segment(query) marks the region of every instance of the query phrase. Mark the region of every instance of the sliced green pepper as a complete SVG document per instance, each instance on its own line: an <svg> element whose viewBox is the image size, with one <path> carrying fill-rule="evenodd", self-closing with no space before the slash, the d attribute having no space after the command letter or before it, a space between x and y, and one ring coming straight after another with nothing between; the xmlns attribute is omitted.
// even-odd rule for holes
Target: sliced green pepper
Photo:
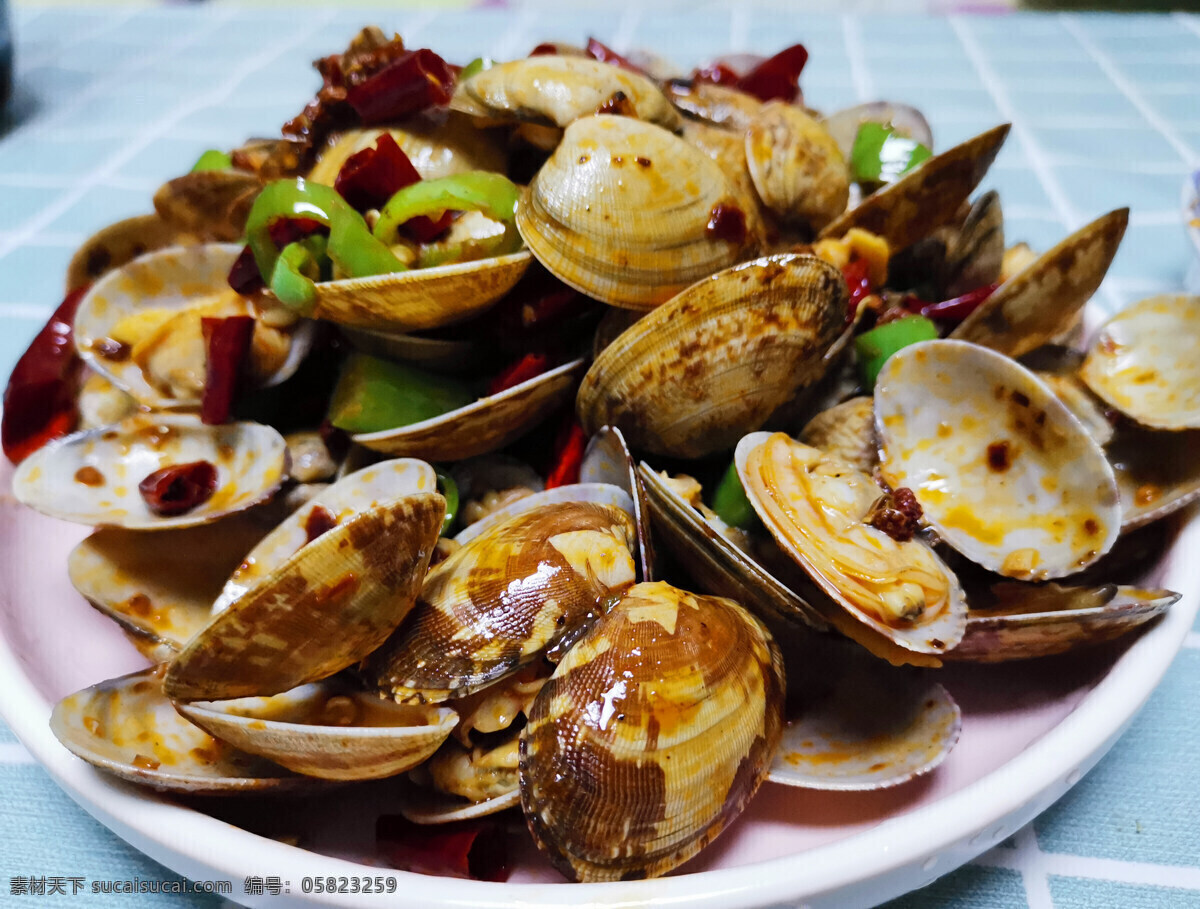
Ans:
<svg viewBox="0 0 1200 909"><path fill-rule="evenodd" d="M505 230L494 254L498 255L517 250L521 241L515 227L515 212L520 193L519 187L500 174L482 171L473 171L437 179L425 180L409 185L393 195L383 208L374 229L374 237L388 247L398 241L400 227L411 218L419 216L439 216L446 210L479 211L489 218L504 224Z"/></svg>
<svg viewBox="0 0 1200 909"><path fill-rule="evenodd" d="M280 253L271 277L271 289L279 299L300 312L311 312L316 300L315 282L321 278L321 261L326 252L327 242L325 237L316 235L288 244Z"/></svg>
<svg viewBox="0 0 1200 909"><path fill-rule="evenodd" d="M346 360L332 396L329 417L334 426L353 433L367 433L400 427L419 422L467 405L478 398L471 388L461 382L404 364L356 353Z"/></svg>
<svg viewBox="0 0 1200 909"><path fill-rule="evenodd" d="M860 377L867 391L873 390L878 374L887 360L900 349L922 341L936 339L938 335L938 329L934 322L924 316L914 315L881 325L855 338L855 347Z"/></svg>
<svg viewBox="0 0 1200 909"><path fill-rule="evenodd" d="M483 57L477 57L465 66L459 74L458 81L460 83L465 81L478 73L493 67L495 63L491 58Z"/></svg>
<svg viewBox="0 0 1200 909"><path fill-rule="evenodd" d="M191 172L232 169L233 165L231 155L225 152L215 149L209 149L203 152L191 169Z"/></svg>
<svg viewBox="0 0 1200 909"><path fill-rule="evenodd" d="M457 516L460 500L457 484L450 474L438 468L437 472L437 486L439 491L443 496L446 502L446 511L441 534L446 535L454 524Z"/></svg>
<svg viewBox="0 0 1200 909"><path fill-rule="evenodd" d="M860 127L852 148L850 165L852 179L856 182L866 184L888 183L893 181L931 156L931 150L915 140L898 134L894 128L875 122L864 122Z"/></svg>
<svg viewBox="0 0 1200 909"><path fill-rule="evenodd" d="M737 472L735 463L731 463L717 487L712 500L712 509L726 524L743 529L749 529L756 521L756 514L747 497Z"/></svg>
<svg viewBox="0 0 1200 909"><path fill-rule="evenodd" d="M270 234L271 223L279 218L312 219L330 228L326 249L329 258L349 277L363 277L407 270L404 265L387 246L373 236L364 219L333 188L296 178L268 183L258 195L250 211L246 226L247 241L260 271L274 290L277 283L274 274L280 255ZM315 297L314 280L299 267L299 253L293 253L293 259L283 267L294 274L282 275L278 283L286 295L280 295L280 301L302 312L310 311Z"/></svg>

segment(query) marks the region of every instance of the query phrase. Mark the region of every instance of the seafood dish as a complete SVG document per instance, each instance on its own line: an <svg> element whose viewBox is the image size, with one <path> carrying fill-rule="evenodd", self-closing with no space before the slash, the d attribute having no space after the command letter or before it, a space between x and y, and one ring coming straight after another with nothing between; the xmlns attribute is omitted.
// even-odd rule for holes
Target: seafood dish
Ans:
<svg viewBox="0 0 1200 909"><path fill-rule="evenodd" d="M1157 296L1128 307L1088 334L1081 315L1118 251L1129 210L1106 212L1044 252L1010 241L997 192L975 193L1009 133L1005 123L945 150L918 109L885 100L822 113L799 90L806 49L720 59L687 74L652 53L546 42L521 59L455 64L371 26L317 65L322 88L278 136L202 153L194 168L158 189L151 213L105 227L74 255L62 304L16 366L5 391L2 436L18 501L48 516L94 528L67 560L73 588L123 630L149 667L62 698L48 721L64 747L106 773L194 803L267 792L281 798L386 780L404 807L379 833L396 868L503 881L503 819L515 820L547 863L572 882L639 880L678 870L725 831L764 787L874 792L935 773L960 738L962 710L938 677L942 666L1044 659L1140 633L1180 598L1144 582L1157 547L1199 493L1200 296Z"/></svg>

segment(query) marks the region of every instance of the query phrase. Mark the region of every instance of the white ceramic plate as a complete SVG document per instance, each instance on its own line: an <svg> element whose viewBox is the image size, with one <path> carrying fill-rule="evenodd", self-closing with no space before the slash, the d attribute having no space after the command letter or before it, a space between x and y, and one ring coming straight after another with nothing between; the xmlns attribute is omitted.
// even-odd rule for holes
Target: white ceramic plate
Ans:
<svg viewBox="0 0 1200 909"><path fill-rule="evenodd" d="M1191 626L1200 598L1200 575L1188 570L1184 553L1200 551L1200 520L1184 528L1151 579L1185 594L1164 620L1134 641L1081 654L1012 666L955 666L939 676L965 709L962 740L946 762L931 776L883 793L814 793L766 784L744 817L680 873L660 880L594 885L566 885L538 857L515 819L510 840L517 866L508 884L492 884L379 870L373 844L375 815L395 812L395 784L388 781L295 802L192 801L185 805L109 778L70 755L51 735L47 723L53 701L74 690L142 666L143 661L109 621L87 607L66 581L66 552L86 531L28 512L6 495L0 498L0 714L58 783L92 815L149 856L187 877L232 880L236 897L252 905L288 906L495 907L562 906L686 906L700 909L805 904L815 909L869 906L929 883L1010 835L1066 792L1110 747L1159 681ZM395 896L303 894L304 877L346 877L394 873L399 882ZM279 876L291 891L284 897L243 898L240 882L250 875ZM307 849L288 846L269 837L300 834ZM11 469L0 469L0 489L8 490ZM249 832L205 810L268 835Z"/></svg>

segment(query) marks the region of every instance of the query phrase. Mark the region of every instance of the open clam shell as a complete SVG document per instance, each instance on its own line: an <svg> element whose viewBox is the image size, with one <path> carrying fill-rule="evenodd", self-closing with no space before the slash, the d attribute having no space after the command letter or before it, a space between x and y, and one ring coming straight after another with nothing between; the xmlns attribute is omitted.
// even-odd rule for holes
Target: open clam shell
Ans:
<svg viewBox="0 0 1200 909"><path fill-rule="evenodd" d="M689 117L742 135L763 106L763 102L748 93L727 86L701 81L675 79L664 84L664 92L677 109Z"/></svg>
<svg viewBox="0 0 1200 909"><path fill-rule="evenodd" d="M428 573L414 614L368 662L365 673L384 693L403 703L435 703L470 694L514 673L596 618L610 598L634 583L635 569L631 550L636 538L631 516L621 508L589 502L573 501L539 507L490 524Z"/></svg>
<svg viewBox="0 0 1200 909"><path fill-rule="evenodd" d="M617 486L631 497L638 539L638 581L655 581L655 559L650 524L649 506L633 457L621 431L614 426L602 426L589 441L580 469L580 483L601 483Z"/></svg>
<svg viewBox="0 0 1200 909"><path fill-rule="evenodd" d="M1200 449L1200 430L1176 431L1155 431L1133 426L1121 426L1106 447L1106 453L1117 480L1122 506L1122 533L1165 517L1200 499L1200 459L1195 455Z"/></svg>
<svg viewBox="0 0 1200 909"><path fill-rule="evenodd" d="M240 240L249 211L264 183L257 175L239 170L226 169L194 171L171 180L157 190L153 200L156 211L165 221L181 230L205 239L230 242Z"/></svg>
<svg viewBox="0 0 1200 909"><path fill-rule="evenodd" d="M576 502L586 502L618 508L626 514L630 520L634 520L634 500L627 491L612 483L604 482L580 482L538 491L495 510L465 528L454 537L455 542L466 545L486 532L518 515L540 507Z"/></svg>
<svg viewBox="0 0 1200 909"><path fill-rule="evenodd" d="M140 414L108 427L76 433L51 442L22 461L13 476L13 491L19 501L45 514L76 523L144 530L188 527L206 523L269 499L283 482L287 444L274 428L254 423L232 423L207 427L194 417L160 414ZM139 492L138 483L161 468L205 460L217 468L217 486L210 498L182 515L166 516L153 513Z"/></svg>
<svg viewBox="0 0 1200 909"><path fill-rule="evenodd" d="M844 322L846 285L837 269L813 256L778 254L738 265L702 280L632 325L598 356L581 384L576 406L584 428L593 431L606 424L620 428L633 448L665 455L694 458L729 448L745 433L756 429L800 388L818 378L824 354Z"/></svg>
<svg viewBox="0 0 1200 909"><path fill-rule="evenodd" d="M870 122L892 127L899 133L915 140L932 150L934 146L932 131L924 115L917 108L899 102L873 101L840 110L823 118L823 124L835 140L844 158L849 159L861 125Z"/></svg>
<svg viewBox="0 0 1200 909"><path fill-rule="evenodd" d="M968 141L930 158L895 182L868 197L860 204L824 227L821 237L842 237L851 228L858 227L885 238L891 249L898 250L907 247L951 219L981 180L998 153L1009 131L1009 125L1005 124L991 129Z"/></svg>
<svg viewBox="0 0 1200 909"><path fill-rule="evenodd" d="M70 695L56 704L50 719L51 730L68 750L93 765L126 780L165 791L192 795L279 791L320 785L315 781L298 776L272 762L237 750L213 737L178 714L162 691L161 667L105 681Z"/></svg>
<svg viewBox="0 0 1200 909"><path fill-rule="evenodd" d="M798 694L799 711L786 722L780 747L767 778L771 782L804 788L847 791L884 789L902 784L937 768L957 743L961 730L961 710L945 688L922 671L888 666L842 639L810 635L805 641L802 658L789 659L789 686Z"/></svg>
<svg viewBox="0 0 1200 909"><path fill-rule="evenodd" d="M736 195L720 167L702 151L659 126L626 117L605 115L577 119L566 129L562 142L534 177L518 204L516 224L531 252L557 278L585 294L612 305L638 309L652 308L693 283L741 259L752 238L745 229L745 216L737 208ZM725 210L730 220L742 217L742 229L724 240L716 228Z"/></svg>
<svg viewBox="0 0 1200 909"><path fill-rule="evenodd" d="M126 628L178 652L209 621L212 605L223 584L269 528L260 515L253 513L234 515L218 523L149 534L116 528L101 528L77 545L68 558L68 573L73 586L99 610Z"/></svg>
<svg viewBox="0 0 1200 909"><path fill-rule="evenodd" d="M874 399L867 396L857 396L815 415L804 427L798 437L801 442L834 455L847 461L864 473L871 474L879 464L879 443L874 421Z"/></svg>
<svg viewBox="0 0 1200 909"><path fill-rule="evenodd" d="M865 522L880 493L872 478L838 458L792 440L782 433L752 433L740 441L735 453L737 471L751 505L777 543L845 612L836 628L857 639L857 624L910 652L937 656L956 645L963 635L966 619L966 603L957 577L924 540L916 537L901 542Z"/></svg>
<svg viewBox="0 0 1200 909"><path fill-rule="evenodd" d="M383 462L363 468L342 478L315 496L289 516L252 548L245 549L239 563L225 576L228 578L215 601L210 600L211 613L221 612L262 581L303 547L331 528L384 503L411 494L436 492L437 476L430 464L412 459L398 459Z"/></svg>
<svg viewBox="0 0 1200 909"><path fill-rule="evenodd" d="M894 487L910 487L923 508L926 519L944 541L984 568L1024 580L1046 580L1080 571L1110 549L1121 529L1121 509L1115 476L1099 445L1046 384L1022 365L987 348L957 340L935 340L912 345L892 356L881 371L875 389L876 426L883 446L882 476Z"/></svg>
<svg viewBox="0 0 1200 909"><path fill-rule="evenodd" d="M983 345L1013 357L1018 357L1060 336L1074 325L1083 306L1100 285L1117 251L1128 221L1128 209L1119 209L1102 216L1069 236L1004 283L952 331L950 337Z"/></svg>
<svg viewBox="0 0 1200 909"><path fill-rule="evenodd" d="M242 247L235 244L206 244L190 246L173 246L152 251L105 275L82 297L74 322L75 347L84 363L146 406L157 409L199 406L203 378L203 356L196 357L196 367L200 375L189 380L196 390L189 395L180 387L169 389L152 384L141 364L125 349L115 357L104 353L120 324L139 317L163 320L226 297L219 311L221 315L255 315L249 299L235 295L228 286L227 276ZM283 341L289 345L285 356L262 384L276 384L291 376L311 348L313 325L300 322L286 332ZM176 366L184 357L176 353ZM201 344L197 324L196 344Z"/></svg>
<svg viewBox="0 0 1200 909"><path fill-rule="evenodd" d="M1089 388L1111 405L1144 426L1166 430L1200 429L1200 362L1196 356L1200 342L1200 296L1164 295L1143 300L1125 309L1104 324L1093 340L1079 375Z"/></svg>
<svg viewBox="0 0 1200 909"><path fill-rule="evenodd" d="M1083 646L1103 643L1117 638L1161 615L1180 598L1180 594L1161 589L1146 589L1108 584L1100 587L1064 587L1057 584L1031 585L1018 582L1003 582L992 586L988 596L972 596L972 608L963 642L945 658L958 661L997 662L1034 658L1061 653Z"/></svg>
<svg viewBox="0 0 1200 909"><path fill-rule="evenodd" d="M172 700L211 700L275 694L333 675L378 648L414 605L443 521L446 501L437 493L420 493L392 500L332 528L302 548L201 630L169 667L163 687Z"/></svg>
<svg viewBox="0 0 1200 909"><path fill-rule="evenodd" d="M81 245L72 257L67 269L66 288L69 292L90 284L111 270L117 268L150 251L183 243L188 236L166 222L157 213L124 219L102 228Z"/></svg>
<svg viewBox="0 0 1200 909"><path fill-rule="evenodd" d="M407 361L435 371L453 373L470 371L477 361L476 357L481 346L479 339L452 339L428 337L408 333L380 331L342 326L340 330L356 349L376 356Z"/></svg>
<svg viewBox="0 0 1200 909"><path fill-rule="evenodd" d="M553 413L570 396L585 361L576 360L548 371L499 393L482 398L466 406L429 419L394 429L352 435L353 441L372 450L396 456L418 457L432 461L457 461L499 449L532 429Z"/></svg>
<svg viewBox="0 0 1200 909"><path fill-rule="evenodd" d="M504 795L481 801L473 802L429 790L413 793L400 808L400 812L405 818L414 823L429 825L445 824L476 819L521 806L520 787L516 787Z"/></svg>
<svg viewBox="0 0 1200 909"><path fill-rule="evenodd" d="M527 249L505 255L367 277L323 281L316 284L316 302L311 316L348 326L395 333L426 330L463 321L485 311L513 288L528 268L532 259Z"/></svg>
<svg viewBox="0 0 1200 909"><path fill-rule="evenodd" d="M522 804L531 834L556 867L573 880L596 881L658 876L681 864L714 839L742 810L764 778L780 739L785 679L778 648L757 620L731 600L694 595L657 582L636 585L568 652L534 702L521 737L520 769ZM588 785L580 785L579 767L587 767Z"/></svg>
<svg viewBox="0 0 1200 909"><path fill-rule="evenodd" d="M446 740L459 718L451 708L401 706L330 681L306 685L271 697L180 703L177 708L181 714L215 737L243 751L264 757L297 773L330 780L367 780L393 776L421 764Z"/></svg>
<svg viewBox="0 0 1200 909"><path fill-rule="evenodd" d="M451 109L494 121L529 120L565 128L578 119L597 113L619 93L632 106L638 118L673 129L679 125L679 115L655 84L638 73L586 57L559 55L538 55L498 64L477 73L459 84L450 103Z"/></svg>

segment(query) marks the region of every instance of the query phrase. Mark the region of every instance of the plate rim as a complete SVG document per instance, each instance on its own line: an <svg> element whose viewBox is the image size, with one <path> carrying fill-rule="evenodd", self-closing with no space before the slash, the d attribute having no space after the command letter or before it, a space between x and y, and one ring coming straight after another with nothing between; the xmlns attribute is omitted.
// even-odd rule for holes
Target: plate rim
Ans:
<svg viewBox="0 0 1200 909"><path fill-rule="evenodd" d="M837 906L868 905L931 882L991 847L1017 829L1011 823L1042 812L1080 780L1117 740L1161 681L1192 628L1200 601L1200 575L1190 577L1183 553L1200 550L1200 508L1185 511L1178 531L1165 555L1163 584L1181 593L1183 598L1118 657L1108 672L1065 718L1015 757L983 777L930 804L907 811L833 843L752 864L643 881L574 885L565 889L561 883L495 883L437 877L365 865L280 843L102 774L61 747L48 728L51 705L37 692L4 634L0 632L0 715L34 758L78 805L132 846L175 872L193 878L240 880L267 872L294 881L307 877L383 875L397 878L398 894L292 894L283 902L272 896L270 905L343 906L405 905L443 909L468 905L506 909L533 906L613 905L658 907L683 904L702 909L747 909L790 901L838 897ZM905 891L894 890L899 877L906 875ZM880 857L864 868L863 855Z"/></svg>

